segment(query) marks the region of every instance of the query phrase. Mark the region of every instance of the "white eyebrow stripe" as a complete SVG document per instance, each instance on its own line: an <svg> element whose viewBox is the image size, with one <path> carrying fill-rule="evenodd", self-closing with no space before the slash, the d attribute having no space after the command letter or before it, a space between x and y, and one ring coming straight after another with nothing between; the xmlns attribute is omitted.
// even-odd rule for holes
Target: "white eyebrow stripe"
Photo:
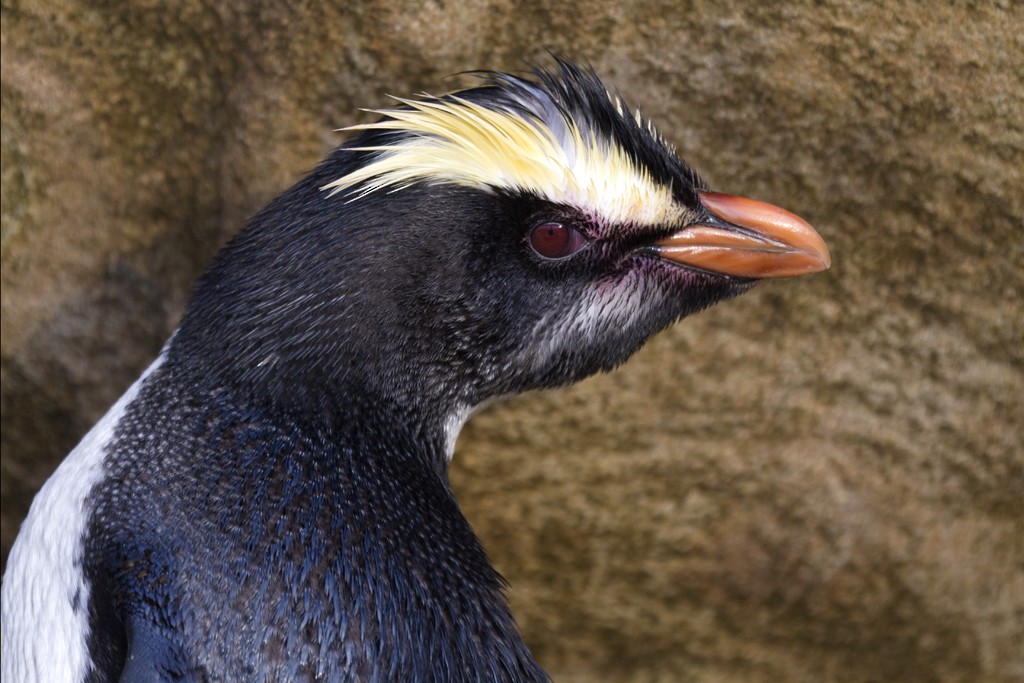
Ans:
<svg viewBox="0 0 1024 683"><path fill-rule="evenodd" d="M367 164L322 187L332 195L360 186L353 200L385 188L393 192L418 182L450 183L491 191L498 189L530 192L551 202L569 205L609 222L639 225L674 224L682 219L686 211L674 201L671 186L655 181L644 167L638 167L618 142L596 134L591 126L578 124L564 113L541 88L514 98L527 112L523 114L453 96L443 99L416 100L393 98L405 108L371 110L385 117L382 121L348 127L349 131L393 131L401 134L393 143L349 148L377 154Z"/></svg>

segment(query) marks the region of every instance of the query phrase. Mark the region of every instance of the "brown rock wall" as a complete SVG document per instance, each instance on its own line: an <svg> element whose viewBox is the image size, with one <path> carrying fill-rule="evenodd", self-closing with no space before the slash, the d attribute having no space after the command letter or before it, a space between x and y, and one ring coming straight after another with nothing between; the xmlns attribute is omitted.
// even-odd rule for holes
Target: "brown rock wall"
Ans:
<svg viewBox="0 0 1024 683"><path fill-rule="evenodd" d="M516 69L548 47L587 61L650 117L717 189L758 197L793 209L818 227L833 249L835 266L823 276L770 284L663 333L621 370L567 390L518 398L479 415L460 437L452 478L465 511L513 587L510 595L527 640L558 681L1008 681L1024 679L1024 281L1024 12L1017 3L703 2L370 2L277 4L178 2L51 2L4 2L2 12L2 542L5 556L32 494L63 456L153 357L180 317L192 281L221 242L342 139L330 130L363 119L357 108L384 105L386 94L445 90L451 73L476 68Z"/></svg>

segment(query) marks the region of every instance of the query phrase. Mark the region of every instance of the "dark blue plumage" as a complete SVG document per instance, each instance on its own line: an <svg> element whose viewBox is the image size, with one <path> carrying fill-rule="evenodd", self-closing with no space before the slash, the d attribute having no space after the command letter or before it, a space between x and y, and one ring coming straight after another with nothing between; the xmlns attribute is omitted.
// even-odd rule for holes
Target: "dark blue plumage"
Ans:
<svg viewBox="0 0 1024 683"><path fill-rule="evenodd" d="M442 436L408 432L388 410L372 405L351 412L348 424L314 428L242 400L224 390L193 393L194 378L170 356L150 378L116 436L111 449L122 455L108 467L108 478L90 495L94 510L85 552L94 605L115 605L115 610L93 611L91 647L98 665L92 680L116 679L128 652L137 652L142 638L152 666L169 679L224 680L268 680L545 680L522 643L502 596L502 583L457 507L437 462L444 459Z"/></svg>

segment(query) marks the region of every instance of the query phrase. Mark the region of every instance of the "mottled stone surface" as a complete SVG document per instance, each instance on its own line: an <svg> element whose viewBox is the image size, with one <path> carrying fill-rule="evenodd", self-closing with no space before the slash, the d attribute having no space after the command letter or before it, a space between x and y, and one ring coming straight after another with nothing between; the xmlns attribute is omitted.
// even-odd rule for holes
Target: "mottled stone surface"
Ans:
<svg viewBox="0 0 1024 683"><path fill-rule="evenodd" d="M606 2L412 2L271 3L260 11L242 2L5 2L2 11L2 536L4 556L33 493L66 452L151 359L177 323L192 281L221 242L342 139L332 129L367 117L357 107L383 105L386 95L448 89L447 74L475 68L517 69L549 48L589 61L655 122L717 189L772 200L810 219L832 246L835 266L828 274L769 284L661 334L625 368L564 391L522 397L484 412L461 436L452 477L466 513L509 581L516 614L539 659L561 681L1011 681L1024 679L1024 132L1024 12L1019 3L870 3Z"/></svg>

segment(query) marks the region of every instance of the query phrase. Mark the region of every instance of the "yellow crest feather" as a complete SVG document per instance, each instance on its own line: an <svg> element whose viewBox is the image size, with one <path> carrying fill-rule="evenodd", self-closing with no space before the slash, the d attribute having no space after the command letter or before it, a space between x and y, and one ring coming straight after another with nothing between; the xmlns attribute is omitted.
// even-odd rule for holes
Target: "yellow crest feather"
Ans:
<svg viewBox="0 0 1024 683"><path fill-rule="evenodd" d="M655 181L646 169L637 167L625 150L613 140L600 138L588 127L580 127L557 107L549 106L535 113L525 106L523 111L488 106L455 95L423 100L396 99L404 108L370 110L385 117L378 122L353 126L343 130L364 131L392 131L403 133L388 144L350 149L377 153L367 164L323 187L333 195L352 188L360 188L353 200L382 189L399 190L417 182L456 184L491 191L498 189L528 192L552 202L568 205L608 222L641 224L671 224L679 220L684 212L673 200L671 187ZM621 113L622 105L616 98L611 101Z"/></svg>

